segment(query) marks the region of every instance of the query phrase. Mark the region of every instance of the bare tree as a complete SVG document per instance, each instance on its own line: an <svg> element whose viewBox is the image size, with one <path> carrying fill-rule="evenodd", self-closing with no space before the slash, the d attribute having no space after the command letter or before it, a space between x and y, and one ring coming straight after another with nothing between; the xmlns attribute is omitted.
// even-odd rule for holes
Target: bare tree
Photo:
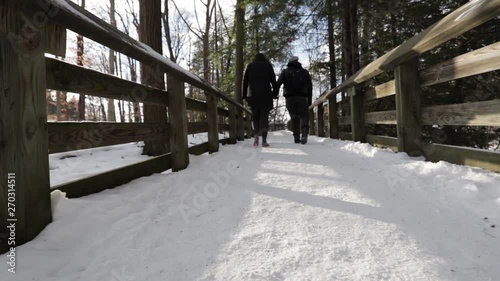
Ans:
<svg viewBox="0 0 500 281"><path fill-rule="evenodd" d="M162 50L161 0L140 0L140 13L139 37L140 41L152 47L152 49L161 54ZM159 69L159 65L150 66L141 62L141 83L161 89L165 89L164 75ZM167 116L166 107L146 104L144 106L144 122L150 122L167 123ZM143 154L151 156L155 156L167 153L168 149L166 141L146 141L145 146L143 150Z"/></svg>
<svg viewBox="0 0 500 281"><path fill-rule="evenodd" d="M83 66L83 65L84 57L83 59L84 51L84 40L83 35L77 35L77 64L81 66ZM79 102L78 109L79 113L78 117L80 121L85 119L85 95L80 93L79 98ZM85 9L85 0L81 0L81 7Z"/></svg>
<svg viewBox="0 0 500 281"><path fill-rule="evenodd" d="M109 121L116 122L116 118L115 109L114 99L107 99L108 111L108 119ZM113 75L115 75L116 70L115 72L116 58L115 51L110 48L109 51L109 73ZM115 15L116 11L115 6L115 0L110 0L109 14L110 18L110 24L115 27L117 26L116 23L116 19Z"/></svg>

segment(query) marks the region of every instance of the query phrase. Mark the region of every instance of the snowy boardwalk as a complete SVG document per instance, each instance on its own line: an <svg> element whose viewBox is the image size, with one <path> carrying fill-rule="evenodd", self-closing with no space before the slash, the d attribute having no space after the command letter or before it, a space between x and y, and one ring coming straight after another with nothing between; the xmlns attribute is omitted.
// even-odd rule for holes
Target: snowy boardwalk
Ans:
<svg viewBox="0 0 500 281"><path fill-rule="evenodd" d="M289 132L277 132L270 135L270 148L253 148L250 141L222 147L219 153L192 158L188 170L143 178L121 187L83 198L66 200L53 192L54 221L33 241L18 248L19 267L16 275L0 271L0 280L100 281L227 280L443 280L498 280L500 276L500 175L480 170L443 163L428 163L366 145L311 137L308 145L292 144Z"/></svg>

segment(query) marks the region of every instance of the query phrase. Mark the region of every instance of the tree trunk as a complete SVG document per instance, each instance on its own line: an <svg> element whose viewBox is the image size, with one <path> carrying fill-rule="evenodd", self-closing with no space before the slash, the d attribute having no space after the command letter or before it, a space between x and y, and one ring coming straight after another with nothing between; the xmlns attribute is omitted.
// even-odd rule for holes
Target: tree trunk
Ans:
<svg viewBox="0 0 500 281"><path fill-rule="evenodd" d="M114 99L107 99L108 109L108 114L109 121L116 122L116 117ZM109 50L109 73L113 75L115 75L115 70L116 56L114 50L110 49ZM110 24L115 27L116 27L115 9L115 0L110 0Z"/></svg>
<svg viewBox="0 0 500 281"><path fill-rule="evenodd" d="M350 9L350 22L351 20L350 28L350 32L352 47L351 46L352 62L352 70L353 74L360 69L359 50L359 46L358 23L358 17L357 6L358 8L357 0L351 0Z"/></svg>
<svg viewBox="0 0 500 281"><path fill-rule="evenodd" d="M330 72L330 88L332 89L336 87L336 69L335 48L334 25L334 1L332 0L327 0L328 18L328 36L329 56L330 60L329 64Z"/></svg>
<svg viewBox="0 0 500 281"><path fill-rule="evenodd" d="M361 47L360 45L361 51L361 64L363 67L369 64L371 59L370 50L369 52L370 40L370 19L369 14L370 6L370 2L366 1L362 1L363 16L362 21L362 32Z"/></svg>
<svg viewBox="0 0 500 281"><path fill-rule="evenodd" d="M152 47L152 49L161 54L162 50L161 0L140 0L140 16L139 37L140 41ZM141 83L161 89L165 89L164 77L163 73L159 71L159 65L150 66L143 63L141 63ZM144 104L144 122L168 123L167 116L166 107ZM167 141L146 141L143 151L143 155L156 156L164 154L168 152Z"/></svg>
<svg viewBox="0 0 500 281"><path fill-rule="evenodd" d="M77 35L77 65L83 66L83 62L84 58L83 59L84 51L84 39L82 35ZM79 97L79 101L78 108L79 116L78 114L79 121L81 121L85 120L85 95L80 93ZM85 9L85 0L81 0L81 7Z"/></svg>
<svg viewBox="0 0 500 281"><path fill-rule="evenodd" d="M236 50L235 67L235 88L236 100L238 103L242 103L242 83L244 67L244 58L243 51L245 43L245 32L244 27L245 15L245 11L244 0L238 0L236 6L236 31L235 46Z"/></svg>

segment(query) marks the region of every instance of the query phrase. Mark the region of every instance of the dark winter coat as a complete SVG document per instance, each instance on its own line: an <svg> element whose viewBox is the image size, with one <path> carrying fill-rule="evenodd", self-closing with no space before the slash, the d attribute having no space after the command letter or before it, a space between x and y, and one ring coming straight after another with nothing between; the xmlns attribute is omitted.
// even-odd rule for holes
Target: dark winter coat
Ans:
<svg viewBox="0 0 500 281"><path fill-rule="evenodd" d="M277 89L275 73L271 64L267 60L263 54L259 53L256 56L253 62L248 65L244 75L243 84L243 98L246 99L251 108L266 108L273 109L273 99L277 97Z"/></svg>
<svg viewBox="0 0 500 281"><path fill-rule="evenodd" d="M284 97L287 98L294 96L303 96L308 98L309 106L312 102L312 80L310 75L308 71L302 67L302 65L298 61L288 62L287 69L283 70L278 79L277 84L277 89L279 89L283 83L284 85ZM292 80L291 76L292 70L300 69L299 75L303 76L304 83L300 90L292 90L288 87Z"/></svg>

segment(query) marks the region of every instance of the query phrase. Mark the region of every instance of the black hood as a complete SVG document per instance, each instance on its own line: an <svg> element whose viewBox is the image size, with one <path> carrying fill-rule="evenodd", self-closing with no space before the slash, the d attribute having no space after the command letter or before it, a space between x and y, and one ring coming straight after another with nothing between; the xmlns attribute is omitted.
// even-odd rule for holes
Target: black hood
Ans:
<svg viewBox="0 0 500 281"><path fill-rule="evenodd" d="M267 60L264 54L260 53L257 53L255 56L254 62L255 61L267 61Z"/></svg>
<svg viewBox="0 0 500 281"><path fill-rule="evenodd" d="M291 61L293 62L289 62L287 65L287 67L296 68L302 68L302 66L300 62L296 61Z"/></svg>

